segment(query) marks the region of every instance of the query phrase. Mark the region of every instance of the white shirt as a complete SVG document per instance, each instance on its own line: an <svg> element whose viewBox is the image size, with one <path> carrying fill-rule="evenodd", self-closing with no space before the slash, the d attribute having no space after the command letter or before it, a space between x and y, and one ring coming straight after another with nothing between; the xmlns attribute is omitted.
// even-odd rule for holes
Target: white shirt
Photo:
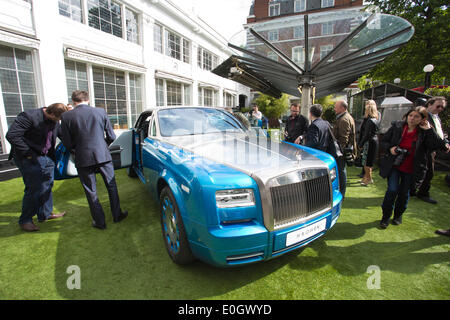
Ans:
<svg viewBox="0 0 450 320"><path fill-rule="evenodd" d="M252 111L252 116L259 120L263 119L262 118L262 114L259 110L257 111Z"/></svg>
<svg viewBox="0 0 450 320"><path fill-rule="evenodd" d="M436 131L438 135L441 139L444 139L444 135L440 119L438 115L439 114L433 114L431 113L433 121L435 125Z"/></svg>

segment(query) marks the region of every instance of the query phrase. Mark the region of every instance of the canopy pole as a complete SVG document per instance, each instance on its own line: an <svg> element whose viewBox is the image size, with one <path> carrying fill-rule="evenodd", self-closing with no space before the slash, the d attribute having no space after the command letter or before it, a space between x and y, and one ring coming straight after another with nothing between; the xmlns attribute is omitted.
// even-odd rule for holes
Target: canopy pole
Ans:
<svg viewBox="0 0 450 320"><path fill-rule="evenodd" d="M302 115L307 119L309 119L309 109L311 105L311 96L313 88L314 87L308 84L304 84L299 87L299 91L301 92L301 115Z"/></svg>

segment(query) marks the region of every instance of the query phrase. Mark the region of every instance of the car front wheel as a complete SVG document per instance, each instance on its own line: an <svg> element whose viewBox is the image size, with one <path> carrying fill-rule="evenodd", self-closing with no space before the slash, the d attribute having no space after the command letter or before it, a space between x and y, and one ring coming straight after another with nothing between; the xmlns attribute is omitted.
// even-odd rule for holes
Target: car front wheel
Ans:
<svg viewBox="0 0 450 320"><path fill-rule="evenodd" d="M175 199L172 192L169 187L165 187L162 191L160 197L160 209L162 233L166 248L171 259L176 263L182 265L188 264L195 260L190 248L185 231L182 219Z"/></svg>

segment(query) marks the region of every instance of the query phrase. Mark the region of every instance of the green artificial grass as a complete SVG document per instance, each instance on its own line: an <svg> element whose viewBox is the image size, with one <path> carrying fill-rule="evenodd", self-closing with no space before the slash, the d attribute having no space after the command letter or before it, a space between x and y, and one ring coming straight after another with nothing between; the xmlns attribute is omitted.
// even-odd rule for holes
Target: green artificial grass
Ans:
<svg viewBox="0 0 450 320"><path fill-rule="evenodd" d="M182 267L172 263L165 250L160 229L158 207L139 180L128 178L124 169L116 172L122 208L130 212L129 218L118 224L112 223L107 194L100 177L99 193L107 218L107 230L103 231L92 228L88 206L79 179L56 182L54 189L55 211L67 211L65 218L39 224L41 231L29 234L21 231L16 223L20 213L23 188L22 179L0 182L0 299L450 299L450 238L433 234L437 228L450 228L449 189L443 182L443 173L433 179L432 196L439 201L438 205L427 204L415 198L411 198L402 226L390 225L386 231L378 229L381 212L380 207L387 184L375 173L375 186L359 187L356 175L360 169L349 168L350 183L340 219L331 231L304 249L292 252L273 260L231 269L221 269L199 262ZM81 289L68 290L66 283L68 278L67 267L78 265L81 271ZM370 265L377 265L381 271L380 289L368 289L367 280L372 275L366 272Z"/></svg>

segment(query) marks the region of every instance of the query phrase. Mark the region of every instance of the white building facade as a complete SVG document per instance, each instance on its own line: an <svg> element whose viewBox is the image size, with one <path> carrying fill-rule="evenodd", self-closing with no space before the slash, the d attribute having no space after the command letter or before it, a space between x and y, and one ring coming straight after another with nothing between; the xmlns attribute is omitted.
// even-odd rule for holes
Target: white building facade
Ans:
<svg viewBox="0 0 450 320"><path fill-rule="evenodd" d="M5 138L9 126L21 111L50 105L56 102L69 103L72 90L89 90L91 105L105 108L115 129L126 129L132 127L138 115L147 108L157 106L192 106L196 105L224 107L248 106L250 93L249 88L215 75L210 71L231 55L225 39L195 15L185 12L168 0L0 0L0 106L0 154L8 153L10 148Z"/></svg>

